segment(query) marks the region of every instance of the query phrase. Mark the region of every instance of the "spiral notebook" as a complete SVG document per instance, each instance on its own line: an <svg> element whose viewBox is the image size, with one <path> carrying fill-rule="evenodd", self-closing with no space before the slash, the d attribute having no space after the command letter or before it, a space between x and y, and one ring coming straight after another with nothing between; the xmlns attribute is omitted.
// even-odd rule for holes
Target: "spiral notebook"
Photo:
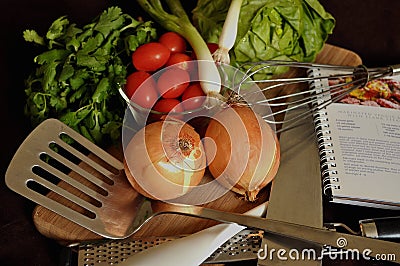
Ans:
<svg viewBox="0 0 400 266"><path fill-rule="evenodd" d="M392 77L388 79L383 79L372 81L362 88L353 91L339 102L331 104L314 114L315 128L318 141L323 191L330 201L340 203L390 209L400 209L400 78ZM318 79L310 85L322 91L328 84L327 79ZM321 70L314 70L308 75L317 76L325 76L330 73L321 73ZM323 96L317 96L319 100L323 100L331 96L327 94Z"/></svg>

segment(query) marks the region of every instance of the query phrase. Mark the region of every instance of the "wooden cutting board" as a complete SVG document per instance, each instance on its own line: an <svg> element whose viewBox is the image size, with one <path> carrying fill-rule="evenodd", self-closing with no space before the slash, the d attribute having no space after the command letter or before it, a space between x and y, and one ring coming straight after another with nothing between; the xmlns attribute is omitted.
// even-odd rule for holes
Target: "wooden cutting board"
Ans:
<svg viewBox="0 0 400 266"><path fill-rule="evenodd" d="M33 212L33 217L34 223L39 232L45 236L56 240L62 244L66 245L75 242L90 240L101 239L102 237L49 210L42 206L38 205ZM134 238L173 236L185 235L193 233L216 224L216 222L210 220L183 216L181 215L168 214L154 217L138 232L134 234ZM230 191L217 200L203 205L206 207L226 211L231 211L239 213L243 213L256 206L266 201L269 193L269 187L265 187L260 193L260 197L254 202L250 202L246 201L236 194ZM73 207L71 204L54 192L49 192L47 196L67 206ZM155 210L165 210L165 206L162 202L152 201L152 204ZM207 173L203 179L204 183L212 180L211 176ZM126 197L129 201L132 193L121 194L122 198ZM69 187L62 182L58 185L69 191ZM108 213L110 214L106 216L116 220L119 218L112 215L113 211ZM90 184L85 183L83 179L81 182L90 187ZM111 154L118 149L111 149ZM84 169L91 173L91 169L88 168ZM95 176L98 173L92 172ZM74 174L70 174L75 178ZM124 202L124 198L120 201ZM208 192L213 194L213 191Z"/></svg>
<svg viewBox="0 0 400 266"><path fill-rule="evenodd" d="M37 206L33 212L33 221L38 231L47 237L58 241L62 244L68 244L72 242L101 239L102 237L92 232L41 206ZM136 232L135 237L157 236L169 236L190 234L201 230L216 224L216 222L204 219L189 217L178 215L163 215L154 218L137 233ZM219 199L204 205L207 207L225 211L241 213L245 212L267 200L269 196L270 186L268 186L259 193L259 199L254 202L249 202L245 201L235 193L229 192ZM318 56L316 62L321 63L341 65L356 65L361 64L361 60L359 56L353 52L348 50L327 44ZM122 159L122 152L118 149L111 149L108 151L118 158ZM152 202L160 208L163 208L162 203ZM206 180L211 178L208 174Z"/></svg>

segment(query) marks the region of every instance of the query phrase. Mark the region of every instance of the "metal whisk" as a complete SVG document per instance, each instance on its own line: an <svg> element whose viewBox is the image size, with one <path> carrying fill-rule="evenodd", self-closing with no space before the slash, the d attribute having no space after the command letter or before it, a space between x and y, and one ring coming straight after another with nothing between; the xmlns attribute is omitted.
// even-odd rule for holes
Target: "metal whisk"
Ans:
<svg viewBox="0 0 400 266"><path fill-rule="evenodd" d="M237 93L236 97L246 96L250 92L246 92L244 84L248 82L258 82L267 99L250 104L262 105L264 104L271 107L273 113L263 116L265 121L281 126L285 123L290 124L283 129L276 130L281 131L287 130L301 124L304 119L324 108L333 102L337 102L344 98L350 92L355 89L364 87L369 81L389 76L400 74L400 64L391 66L374 68L368 68L362 65L356 67L284 61L273 61L275 60L250 63L242 65L246 70L245 74L238 84ZM283 117L284 113L289 110L299 109L303 107L307 107L297 115L287 120L279 119L279 116ZM260 73L269 76L270 74L271 78L259 80L255 80L251 78ZM284 68L285 75L271 76L277 68Z"/></svg>

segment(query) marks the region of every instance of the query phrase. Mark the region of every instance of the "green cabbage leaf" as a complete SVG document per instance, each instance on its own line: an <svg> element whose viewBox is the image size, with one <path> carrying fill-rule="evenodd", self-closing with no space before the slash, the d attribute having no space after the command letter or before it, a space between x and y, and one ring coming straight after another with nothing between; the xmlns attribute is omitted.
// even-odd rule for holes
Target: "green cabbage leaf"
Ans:
<svg viewBox="0 0 400 266"><path fill-rule="evenodd" d="M335 20L333 16L325 11L324 7L316 0L243 0L239 16L238 31L234 47L230 52L231 64L239 67L243 64L249 62L257 62L265 60L286 60L304 62L311 62L315 60L317 55L322 49L330 34L332 34L335 24ZM217 43L231 0L198 0L197 6L192 10L194 23L206 42L212 42Z"/></svg>

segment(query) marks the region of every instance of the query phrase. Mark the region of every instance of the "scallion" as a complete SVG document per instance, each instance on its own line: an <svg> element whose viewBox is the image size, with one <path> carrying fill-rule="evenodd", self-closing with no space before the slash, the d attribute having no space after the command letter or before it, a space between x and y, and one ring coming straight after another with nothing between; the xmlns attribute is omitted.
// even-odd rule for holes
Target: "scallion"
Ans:
<svg viewBox="0 0 400 266"><path fill-rule="evenodd" d="M234 46L237 34L238 23L240 11L242 3L242 0L232 0L220 35L218 44L219 48L214 52L213 57L216 62L222 62L220 63L230 64L229 52Z"/></svg>
<svg viewBox="0 0 400 266"><path fill-rule="evenodd" d="M219 98L220 97L221 83L221 79L216 64L210 64L209 62L214 60L204 40L198 31L191 22L179 0L166 0L170 13L166 12L161 4L160 0L137 0L143 9L155 20L167 30L176 32L185 38L191 46L196 55L199 64L198 69L199 78L201 86L206 95Z"/></svg>

